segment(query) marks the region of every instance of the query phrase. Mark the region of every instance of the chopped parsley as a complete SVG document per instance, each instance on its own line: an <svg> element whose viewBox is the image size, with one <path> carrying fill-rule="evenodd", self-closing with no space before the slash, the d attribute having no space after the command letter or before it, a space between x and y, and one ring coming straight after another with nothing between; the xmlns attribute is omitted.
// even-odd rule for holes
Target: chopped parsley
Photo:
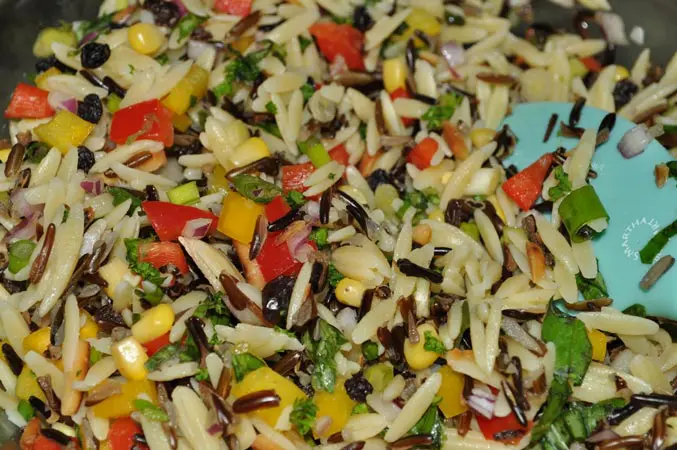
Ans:
<svg viewBox="0 0 677 450"><path fill-rule="evenodd" d="M239 382L243 380L246 374L266 365L264 361L257 357L249 353L243 353L239 354L234 354L232 358L232 364L236 380Z"/></svg>
<svg viewBox="0 0 677 450"><path fill-rule="evenodd" d="M214 93L217 97L230 96L234 93L233 82L254 82L259 76L261 72L257 64L270 53L272 46L269 45L268 47L258 51L253 52L245 56L239 56L225 67L225 77L223 82L214 88Z"/></svg>
<svg viewBox="0 0 677 450"><path fill-rule="evenodd" d="M166 53L162 53L162 54L156 57L155 60L161 65L165 65L169 63L169 57Z"/></svg>
<svg viewBox="0 0 677 450"><path fill-rule="evenodd" d="M367 130L367 124L363 122L361 122L358 129L360 136L362 140L366 140Z"/></svg>
<svg viewBox="0 0 677 450"><path fill-rule="evenodd" d="M433 335L431 331L424 331L424 350L428 351L433 352L439 355L444 355L446 352L446 348L443 342L438 338Z"/></svg>
<svg viewBox="0 0 677 450"><path fill-rule="evenodd" d="M151 264L147 262L139 262L139 245L145 241L141 239L125 239L124 241L127 251L126 257L130 270L142 277L144 281L149 282L159 287L164 281L165 277L160 271Z"/></svg>
<svg viewBox="0 0 677 450"><path fill-rule="evenodd" d="M369 413L369 408L367 404L365 403L359 403L352 408L351 415L353 415L364 414Z"/></svg>
<svg viewBox="0 0 677 450"><path fill-rule="evenodd" d="M328 238L328 228L315 228L310 234L309 239L315 242L318 248L321 249L325 248L328 244L327 240Z"/></svg>
<svg viewBox="0 0 677 450"><path fill-rule="evenodd" d="M274 115L277 114L277 108L275 104L271 101L270 101L266 103L265 107L266 109L269 113Z"/></svg>
<svg viewBox="0 0 677 450"><path fill-rule="evenodd" d="M38 164L42 161L49 151L50 147L43 143L38 141L32 141L26 148L25 159L32 163Z"/></svg>
<svg viewBox="0 0 677 450"><path fill-rule="evenodd" d="M309 433L314 423L319 409L317 405L314 403L312 398L296 398L293 407L289 417L290 423L296 427L299 433L303 436Z"/></svg>
<svg viewBox="0 0 677 450"><path fill-rule="evenodd" d="M304 205L306 201L304 195L300 192L293 190L288 192L285 196L285 200L287 204L288 204L290 208L295 209Z"/></svg>
<svg viewBox="0 0 677 450"><path fill-rule="evenodd" d="M457 107L461 104L463 97L452 92L441 96L437 105L431 107L423 114L422 119L426 121L429 130L437 130L441 128L444 121L449 120L453 115Z"/></svg>
<svg viewBox="0 0 677 450"><path fill-rule="evenodd" d="M113 196L113 205L117 206L123 203L130 198L131 202L128 212L127 210L127 215L131 216L137 208L141 208L142 200L127 190L123 188L119 187L109 187L107 192Z"/></svg>
<svg viewBox="0 0 677 450"><path fill-rule="evenodd" d="M362 353L367 361L372 361L378 359L379 355L378 353L379 347L377 343L373 341L367 341L362 344Z"/></svg>
<svg viewBox="0 0 677 450"><path fill-rule="evenodd" d="M335 356L343 344L347 342L341 331L320 318L317 325L319 328L319 340L313 340L310 332L306 331L303 337L303 344L305 345L308 356L314 364L311 380L312 387L316 390L322 390L332 393L335 387L337 375Z"/></svg>
<svg viewBox="0 0 677 450"><path fill-rule="evenodd" d="M173 358L178 356L180 351L180 344L170 344L163 347L156 352L146 361L145 366L148 371L151 372L155 370L159 367L165 362Z"/></svg>
<svg viewBox="0 0 677 450"><path fill-rule="evenodd" d="M313 42L312 39L309 39L302 36L298 36L301 52L304 52L309 45Z"/></svg>
<svg viewBox="0 0 677 450"><path fill-rule="evenodd" d="M328 281L331 287L336 287L339 282L345 277L336 269L334 265L330 263L328 266Z"/></svg>
<svg viewBox="0 0 677 450"><path fill-rule="evenodd" d="M230 325L231 319L229 311L223 300L223 293L219 292L211 294L198 306L193 315L199 318L205 319L209 319L213 325Z"/></svg>
<svg viewBox="0 0 677 450"><path fill-rule="evenodd" d="M204 381L209 380L209 373L207 369L208 368L200 368L196 374L195 375L196 380L199 381Z"/></svg>
<svg viewBox="0 0 677 450"><path fill-rule="evenodd" d="M305 103L312 97L315 92L315 87L307 83L303 85L300 87L303 96L304 102Z"/></svg>
<svg viewBox="0 0 677 450"><path fill-rule="evenodd" d="M168 422L169 418L168 414L160 407L156 405L149 401L142 399L134 399L134 405L135 409L139 411L143 416L152 421L161 422Z"/></svg>
<svg viewBox="0 0 677 450"><path fill-rule="evenodd" d="M191 35L193 31L203 23L206 19L195 15L191 13L188 13L181 19L177 26L179 31L179 35L178 42L182 41Z"/></svg>
<svg viewBox="0 0 677 450"><path fill-rule="evenodd" d="M110 30L115 13L111 13L100 17L91 21L86 21L78 22L77 26L72 29L78 41L82 41L84 37L91 33L99 34L100 33L106 33Z"/></svg>
<svg viewBox="0 0 677 450"><path fill-rule="evenodd" d="M548 194L553 202L563 197L567 194L572 191L572 186L567 173L564 171L562 166L558 166L553 171L555 179L558 181L558 184L552 187L548 190Z"/></svg>

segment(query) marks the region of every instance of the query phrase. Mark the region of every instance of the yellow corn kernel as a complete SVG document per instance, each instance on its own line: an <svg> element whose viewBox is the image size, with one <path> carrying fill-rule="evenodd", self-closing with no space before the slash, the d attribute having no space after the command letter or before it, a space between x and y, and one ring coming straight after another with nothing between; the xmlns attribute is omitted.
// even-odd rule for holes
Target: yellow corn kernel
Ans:
<svg viewBox="0 0 677 450"><path fill-rule="evenodd" d="M68 152L71 147L77 147L85 141L94 128L94 124L89 122L66 110L59 110L49 122L40 125L33 130L39 140L51 146L55 147L64 154Z"/></svg>
<svg viewBox="0 0 677 450"><path fill-rule="evenodd" d="M7 160L11 151L11 148L7 148L5 149L0 149L0 162L5 163Z"/></svg>
<svg viewBox="0 0 677 450"><path fill-rule="evenodd" d="M34 396L45 402L46 400L44 393L37 382L37 376L25 365L17 378L15 390L15 395L22 400L29 400L30 396Z"/></svg>
<svg viewBox="0 0 677 450"><path fill-rule="evenodd" d="M165 37L161 30L155 25L147 23L137 23L128 28L127 34L130 45L135 51L144 55L150 55L155 53L165 44Z"/></svg>
<svg viewBox="0 0 677 450"><path fill-rule="evenodd" d="M362 282L347 277L340 280L336 287L335 292L338 301L346 305L356 307L360 306L366 289Z"/></svg>
<svg viewBox="0 0 677 450"><path fill-rule="evenodd" d="M138 341L134 337L130 336L112 345L111 350L114 361L117 368L124 377L131 380L144 380L148 374L144 364L149 359L144 349Z"/></svg>
<svg viewBox="0 0 677 450"><path fill-rule="evenodd" d="M235 167L241 167L258 160L271 155L266 143L260 137L251 137L235 149L230 156L231 161Z"/></svg>
<svg viewBox="0 0 677 450"><path fill-rule="evenodd" d="M588 72L587 68L583 62L576 58L569 58L569 64L572 77L581 77L585 76Z"/></svg>
<svg viewBox="0 0 677 450"><path fill-rule="evenodd" d="M146 394L154 404L157 402L157 393L154 382L149 380L129 380L121 386L121 392L111 396L100 402L90 407L96 417L111 419L110 418L124 417L130 415L135 409L134 402L140 394Z"/></svg>
<svg viewBox="0 0 677 450"><path fill-rule="evenodd" d="M486 128L476 128L470 131L470 138L474 148L480 148L484 146L490 142L495 138L496 134L495 130Z"/></svg>
<svg viewBox="0 0 677 450"><path fill-rule="evenodd" d="M92 338L96 338L98 334L99 328L98 324L94 321L91 315L86 311L82 310L81 312L85 317L85 323L80 329L80 339L85 340Z"/></svg>
<svg viewBox="0 0 677 450"><path fill-rule="evenodd" d="M442 382L440 388L436 394L443 398L438 405L442 411L446 418L454 417L469 410L462 398L462 394L464 385L464 376L454 371L447 364L438 370L442 377Z"/></svg>
<svg viewBox="0 0 677 450"><path fill-rule="evenodd" d="M313 431L316 438L330 436L342 430L349 419L351 415L352 410L357 403L348 396L344 384L344 380L341 379L336 382L334 392L330 393L326 391L316 391L313 400L318 409L316 417L329 417L332 419L330 425L319 435Z"/></svg>
<svg viewBox="0 0 677 450"><path fill-rule="evenodd" d="M439 208L434 208L428 215L428 219L443 223L445 221L444 216L444 212Z"/></svg>
<svg viewBox="0 0 677 450"><path fill-rule="evenodd" d="M170 306L166 304L159 304L143 313L141 319L134 324L131 329L133 336L142 344L153 340L169 332L174 322L175 316L174 312Z"/></svg>
<svg viewBox="0 0 677 450"><path fill-rule="evenodd" d="M173 112L178 115L184 114L191 106L194 102L200 99L206 94L208 85L209 73L204 69L198 65L194 64L183 79L175 86L163 100L161 103Z"/></svg>
<svg viewBox="0 0 677 450"><path fill-rule="evenodd" d="M271 426L275 426L282 412L288 407L292 407L296 399L306 399L305 393L300 389L290 380L282 376L268 367L261 367L249 373L238 383L233 386L231 394L236 398L258 391L269 389L273 389L280 398L280 403L277 407L259 409L249 414L264 421Z"/></svg>
<svg viewBox="0 0 677 450"><path fill-rule="evenodd" d="M487 199L492 205L496 211L497 214L501 220L505 223L506 223L506 219L505 214L503 210L498 202L496 195L491 194Z"/></svg>
<svg viewBox="0 0 677 450"><path fill-rule="evenodd" d="M30 334L24 338L23 343L24 352L34 351L39 354L43 354L50 346L50 327L44 327Z"/></svg>
<svg viewBox="0 0 677 450"><path fill-rule="evenodd" d="M603 362L605 358L606 354L607 338L605 334L598 330L594 329L588 331L588 336L592 346L592 359L596 361Z"/></svg>
<svg viewBox="0 0 677 450"><path fill-rule="evenodd" d="M383 63L383 80L386 90L390 93L406 86L407 71L407 66L403 57L398 57L385 60Z"/></svg>
<svg viewBox="0 0 677 450"><path fill-rule="evenodd" d="M264 206L246 198L235 192L228 192L224 200L218 223L217 229L229 237L247 245L252 239L258 216L264 214Z"/></svg>
<svg viewBox="0 0 677 450"><path fill-rule="evenodd" d="M440 355L432 351L425 350L425 333L427 332L431 333L433 337L439 339L439 336L434 326L428 323L425 323L418 326L417 329L419 336L419 341L414 345L409 339L405 340L404 347L404 354L408 364L414 370L422 370L431 366Z"/></svg>
<svg viewBox="0 0 677 450"><path fill-rule="evenodd" d="M232 43L232 47L236 50L241 53L244 53L254 41L254 37L252 36L242 36L236 40Z"/></svg>
<svg viewBox="0 0 677 450"><path fill-rule="evenodd" d="M192 124L192 119L186 114L182 114L180 115L173 115L172 119L172 123L174 127L179 131L183 133L189 129Z"/></svg>
<svg viewBox="0 0 677 450"><path fill-rule="evenodd" d="M422 245L426 245L430 241L432 233L432 228L427 224L419 224L414 227L412 234L412 238L415 243Z"/></svg>
<svg viewBox="0 0 677 450"><path fill-rule="evenodd" d="M43 72L36 76L35 80L37 87L47 90L46 84L46 80L51 77L56 75L60 75L62 72L55 67L50 67L49 69Z"/></svg>
<svg viewBox="0 0 677 450"><path fill-rule="evenodd" d="M624 66L616 65L614 77L615 81L618 82L625 79L629 78L630 74L629 72Z"/></svg>

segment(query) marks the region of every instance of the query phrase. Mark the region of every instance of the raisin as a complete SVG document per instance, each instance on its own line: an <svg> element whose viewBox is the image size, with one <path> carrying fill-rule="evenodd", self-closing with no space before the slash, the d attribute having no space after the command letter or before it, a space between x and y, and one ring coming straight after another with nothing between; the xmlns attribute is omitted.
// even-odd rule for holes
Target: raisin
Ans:
<svg viewBox="0 0 677 450"><path fill-rule="evenodd" d="M385 170L381 169L375 169L367 178L367 182L372 190L375 191L378 186L382 184L392 184L391 178Z"/></svg>
<svg viewBox="0 0 677 450"><path fill-rule="evenodd" d="M78 170L82 170L87 174L95 162L95 157L93 152L84 146L78 146L78 164L77 166Z"/></svg>
<svg viewBox="0 0 677 450"><path fill-rule="evenodd" d="M78 102L77 112L78 116L87 121L96 125L100 120L103 113L103 106L101 101L99 97L95 94L87 94L82 102Z"/></svg>
<svg viewBox="0 0 677 450"><path fill-rule="evenodd" d="M71 73L74 71L62 63L53 55L45 58L39 58L35 64L36 71L40 73L45 71L51 68L51 67L55 67L64 73Z"/></svg>
<svg viewBox="0 0 677 450"><path fill-rule="evenodd" d="M151 201L156 201L160 200L158 192L156 187L152 185L147 185L144 190L145 196L146 196L146 200Z"/></svg>
<svg viewBox="0 0 677 450"><path fill-rule="evenodd" d="M156 25L165 26L172 28L177 24L180 18L180 11L178 7L175 3L162 0L148 0L144 3L144 7L150 11L153 14Z"/></svg>
<svg viewBox="0 0 677 450"><path fill-rule="evenodd" d="M93 42L89 42L82 48L80 56L82 67L89 69L95 69L102 66L109 58L111 53L110 47L106 44Z"/></svg>
<svg viewBox="0 0 677 450"><path fill-rule="evenodd" d="M363 32L367 31L374 23L372 18L364 6L358 6L355 10L353 16L353 21L355 28Z"/></svg>
<svg viewBox="0 0 677 450"><path fill-rule="evenodd" d="M629 102L639 89L635 83L628 79L625 79L618 82L615 87L613 93L615 104L617 110L621 108Z"/></svg>
<svg viewBox="0 0 677 450"><path fill-rule="evenodd" d="M266 284L262 292L263 302L263 317L268 321L275 324L279 322L281 318L286 316L293 288L296 281L294 277L280 275Z"/></svg>
<svg viewBox="0 0 677 450"><path fill-rule="evenodd" d="M358 402L365 402L367 396L373 392L373 386L366 380L361 372L359 372L351 377L351 378L345 381L345 385L346 392L351 399Z"/></svg>

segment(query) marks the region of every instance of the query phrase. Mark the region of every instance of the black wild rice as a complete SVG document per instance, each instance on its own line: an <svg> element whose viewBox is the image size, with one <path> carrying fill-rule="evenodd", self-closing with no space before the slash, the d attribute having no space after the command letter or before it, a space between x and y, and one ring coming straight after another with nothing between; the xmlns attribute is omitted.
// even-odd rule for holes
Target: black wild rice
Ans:
<svg viewBox="0 0 677 450"><path fill-rule="evenodd" d="M543 140L543 143L546 143L550 138L558 119L558 114L555 113L550 117Z"/></svg>
<svg viewBox="0 0 677 450"><path fill-rule="evenodd" d="M443 282L443 276L439 273L433 270L418 265L405 258L398 260L396 264L401 272L407 276L418 277L423 278L433 283L438 284Z"/></svg>
<svg viewBox="0 0 677 450"><path fill-rule="evenodd" d="M252 412L260 409L276 407L280 404L280 398L274 390L261 390L243 396L237 399L233 404L233 411L238 414Z"/></svg>

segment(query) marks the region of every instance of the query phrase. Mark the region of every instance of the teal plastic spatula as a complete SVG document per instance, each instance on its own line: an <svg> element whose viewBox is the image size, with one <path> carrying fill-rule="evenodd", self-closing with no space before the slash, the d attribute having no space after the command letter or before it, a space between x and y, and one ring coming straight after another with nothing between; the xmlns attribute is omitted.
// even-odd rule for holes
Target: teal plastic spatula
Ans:
<svg viewBox="0 0 677 450"><path fill-rule="evenodd" d="M639 252L654 234L677 218L677 183L671 178L661 190L655 185L654 170L656 165L671 160L670 154L654 139L643 153L631 159L625 159L617 149L618 143L626 132L637 125L618 116L609 141L598 147L593 157L592 168L599 175L591 182L610 216L609 226L605 232L592 242L599 261L599 268L606 281L610 298L614 299L614 307L621 310L636 303L644 304L650 314L677 319L677 267L668 272L648 291L640 290L639 282L652 265L640 262ZM542 155L561 146L570 149L575 147L579 140L558 136L559 121L567 122L573 105L565 103L529 103L518 105L504 122L509 125L519 139L515 151L506 161L522 170ZM607 112L586 106L577 127L597 129ZM552 114L558 114L559 120L548 142L544 144L543 138ZM669 255L677 256L677 238L673 238L658 256Z"/></svg>

